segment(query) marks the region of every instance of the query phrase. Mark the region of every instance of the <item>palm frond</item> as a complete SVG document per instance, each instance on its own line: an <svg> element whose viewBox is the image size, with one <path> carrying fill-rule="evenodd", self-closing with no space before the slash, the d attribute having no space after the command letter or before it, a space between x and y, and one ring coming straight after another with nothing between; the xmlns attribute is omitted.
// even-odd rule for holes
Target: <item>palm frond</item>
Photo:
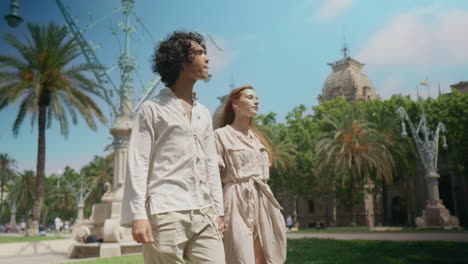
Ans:
<svg viewBox="0 0 468 264"><path fill-rule="evenodd" d="M19 130L23 120L28 112L29 112L32 104L31 101L35 100L34 99L34 98L30 96L26 96L28 97L25 97L20 105L18 114L15 120L13 127L13 132L16 137L19 133Z"/></svg>

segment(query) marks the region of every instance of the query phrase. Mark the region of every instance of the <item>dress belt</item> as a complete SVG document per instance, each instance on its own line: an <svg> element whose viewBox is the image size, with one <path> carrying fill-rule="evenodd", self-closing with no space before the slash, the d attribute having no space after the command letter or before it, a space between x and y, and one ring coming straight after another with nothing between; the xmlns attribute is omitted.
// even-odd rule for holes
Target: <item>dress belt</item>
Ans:
<svg viewBox="0 0 468 264"><path fill-rule="evenodd" d="M253 185L256 182L260 190L267 198L272 204L275 207L281 210L283 209L279 203L275 198L268 185L265 180L262 179L258 176L249 176L251 177L246 177L238 179L232 179L229 181L225 181L225 184L236 184L244 182L249 182Z"/></svg>

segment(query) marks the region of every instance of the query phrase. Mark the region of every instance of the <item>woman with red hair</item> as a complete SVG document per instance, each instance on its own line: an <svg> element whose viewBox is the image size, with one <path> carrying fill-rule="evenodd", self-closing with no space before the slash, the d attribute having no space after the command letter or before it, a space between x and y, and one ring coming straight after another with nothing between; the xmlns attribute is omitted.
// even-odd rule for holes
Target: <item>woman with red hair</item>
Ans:
<svg viewBox="0 0 468 264"><path fill-rule="evenodd" d="M224 241L226 260L226 264L243 264L284 263L286 258L286 229L283 215L280 211L282 208L274 197L267 183L269 176L269 168L272 158L267 140L260 132L253 127L253 118L257 115L259 102L254 89L250 86L243 86L232 91L229 96L217 125L215 135L221 178L225 186L223 191L224 195L225 223Z"/></svg>

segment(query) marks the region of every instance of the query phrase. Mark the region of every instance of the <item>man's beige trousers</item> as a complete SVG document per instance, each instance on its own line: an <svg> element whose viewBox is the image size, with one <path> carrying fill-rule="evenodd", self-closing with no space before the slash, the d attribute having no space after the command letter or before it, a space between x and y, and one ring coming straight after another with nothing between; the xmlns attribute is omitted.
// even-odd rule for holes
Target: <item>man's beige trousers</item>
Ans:
<svg viewBox="0 0 468 264"><path fill-rule="evenodd" d="M214 209L212 207L198 210L177 211L151 215L150 220L154 239L154 243L147 243L143 244L143 252L145 264L167 264L200 263L221 264L225 263L225 257L222 236L219 230Z"/></svg>

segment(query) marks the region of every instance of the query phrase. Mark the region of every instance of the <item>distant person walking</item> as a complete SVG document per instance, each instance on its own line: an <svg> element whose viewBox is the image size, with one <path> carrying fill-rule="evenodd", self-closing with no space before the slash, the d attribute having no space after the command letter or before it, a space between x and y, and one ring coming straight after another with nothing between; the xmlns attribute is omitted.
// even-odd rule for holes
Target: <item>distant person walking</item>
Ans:
<svg viewBox="0 0 468 264"><path fill-rule="evenodd" d="M367 222L369 229L370 229L374 227L374 219L373 215L368 212L367 213Z"/></svg>
<svg viewBox="0 0 468 264"><path fill-rule="evenodd" d="M292 231L293 224L293 220L291 216L289 214L286 220L286 224L288 228L288 231Z"/></svg>
<svg viewBox="0 0 468 264"><path fill-rule="evenodd" d="M61 231L63 224L60 218L57 216L54 220L55 232L58 233Z"/></svg>

